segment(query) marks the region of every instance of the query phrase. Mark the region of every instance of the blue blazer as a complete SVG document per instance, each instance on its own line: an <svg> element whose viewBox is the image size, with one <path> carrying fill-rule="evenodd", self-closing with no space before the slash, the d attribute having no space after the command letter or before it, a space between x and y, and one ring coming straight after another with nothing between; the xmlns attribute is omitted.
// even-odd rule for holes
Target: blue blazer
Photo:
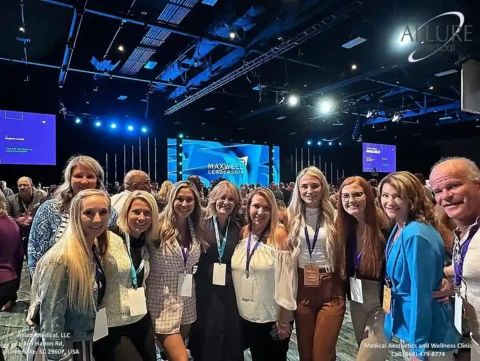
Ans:
<svg viewBox="0 0 480 361"><path fill-rule="evenodd" d="M384 326L386 336L388 340L395 336L412 346L411 350L418 358L423 359L427 350L446 351L455 349L460 337L453 324L453 313L449 304L440 303L433 297L432 293L441 287L445 254L443 241L440 235L432 225L414 221L406 225L395 242L393 240L398 228L398 224L394 227L387 244L387 251L386 276L392 281L392 301L390 313L386 315Z"/></svg>

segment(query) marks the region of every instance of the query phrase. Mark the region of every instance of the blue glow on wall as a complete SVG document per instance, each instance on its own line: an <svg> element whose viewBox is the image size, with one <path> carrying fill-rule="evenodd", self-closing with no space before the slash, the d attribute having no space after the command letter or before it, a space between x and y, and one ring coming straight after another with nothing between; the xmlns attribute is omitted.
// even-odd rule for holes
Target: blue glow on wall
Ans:
<svg viewBox="0 0 480 361"><path fill-rule="evenodd" d="M170 137L167 141L167 179L175 183L177 182L177 140L175 139L170 139Z"/></svg>

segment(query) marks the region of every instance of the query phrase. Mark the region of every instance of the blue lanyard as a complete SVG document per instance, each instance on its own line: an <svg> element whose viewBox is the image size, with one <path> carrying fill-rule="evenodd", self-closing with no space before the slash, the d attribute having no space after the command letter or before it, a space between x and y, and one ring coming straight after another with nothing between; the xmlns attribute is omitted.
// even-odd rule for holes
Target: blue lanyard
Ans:
<svg viewBox="0 0 480 361"><path fill-rule="evenodd" d="M251 233L251 231L249 234L247 246L246 263L246 275L248 279L249 277L249 268L251 260L261 241L262 237L260 237L258 238L254 247L250 253Z"/></svg>
<svg viewBox="0 0 480 361"><path fill-rule="evenodd" d="M474 226L470 231L468 237L465 241L461 246L459 250L457 247L454 257L454 282L456 287L461 286L461 282L463 277L463 267L465 258L470 244L474 236L478 230L478 226Z"/></svg>
<svg viewBox="0 0 480 361"><path fill-rule="evenodd" d="M227 241L229 224L230 222L230 216L228 219L225 234L222 238L220 237L218 225L216 216L213 216L213 220L217 245L218 252L219 258L218 257L220 265L221 264L221 260L223 256L225 249Z"/></svg>
<svg viewBox="0 0 480 361"><path fill-rule="evenodd" d="M130 239L129 234L125 234L125 240L128 254L130 259L131 271L132 280L134 289L138 289L137 275L143 270L145 261L144 263L143 254L142 256L142 260L137 270L135 272L135 268L131 257L130 244Z"/></svg>

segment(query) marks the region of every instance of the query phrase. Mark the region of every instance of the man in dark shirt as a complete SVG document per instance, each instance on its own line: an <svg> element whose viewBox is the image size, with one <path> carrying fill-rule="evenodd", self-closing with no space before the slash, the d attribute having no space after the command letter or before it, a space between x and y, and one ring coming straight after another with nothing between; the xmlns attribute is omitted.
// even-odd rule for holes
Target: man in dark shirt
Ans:
<svg viewBox="0 0 480 361"><path fill-rule="evenodd" d="M285 187L285 183L281 182L280 185L280 189L278 189L282 192L285 204L288 206L289 202L290 204L291 195L292 197L292 192Z"/></svg>

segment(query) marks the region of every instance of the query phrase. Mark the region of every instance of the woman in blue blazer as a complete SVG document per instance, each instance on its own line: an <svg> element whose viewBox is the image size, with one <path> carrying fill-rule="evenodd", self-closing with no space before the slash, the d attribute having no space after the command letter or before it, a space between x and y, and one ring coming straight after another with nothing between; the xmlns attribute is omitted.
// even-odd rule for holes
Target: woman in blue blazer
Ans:
<svg viewBox="0 0 480 361"><path fill-rule="evenodd" d="M384 211L390 219L395 220L396 224L389 238L386 249L386 270L383 308L387 314L385 318L385 333L388 340L395 336L401 340L403 357L407 360L452 360L453 352L460 337L453 325L453 314L450 305L438 302L432 296L433 291L440 288L443 276L443 269L445 254L442 238L434 227L435 223L432 203L426 198L424 188L413 174L406 172L395 172L383 179L380 185L380 202Z"/></svg>

